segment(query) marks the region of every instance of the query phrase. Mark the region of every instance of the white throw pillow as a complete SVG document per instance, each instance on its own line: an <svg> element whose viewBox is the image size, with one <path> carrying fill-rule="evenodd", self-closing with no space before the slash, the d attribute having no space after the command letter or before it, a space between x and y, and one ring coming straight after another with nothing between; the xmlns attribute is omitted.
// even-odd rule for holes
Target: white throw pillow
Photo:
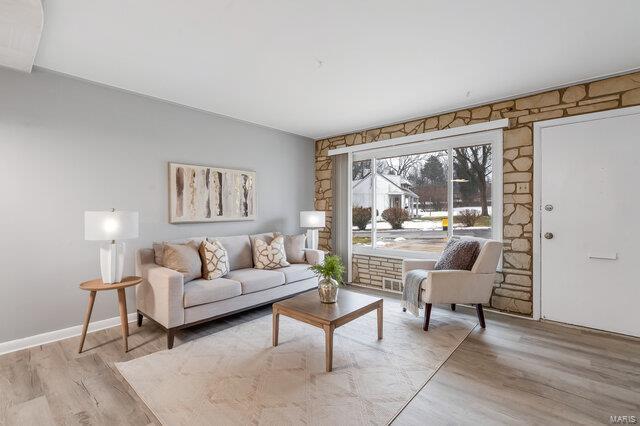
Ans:
<svg viewBox="0 0 640 426"><path fill-rule="evenodd" d="M229 262L226 249L216 240L210 241L205 240L200 244L199 251L202 263L202 277L207 280L213 280L225 276L230 271Z"/></svg>
<svg viewBox="0 0 640 426"><path fill-rule="evenodd" d="M272 240L270 244L260 239L254 239L252 249L253 249L254 267L257 269L275 269L291 265L287 262L284 244L284 237L280 235Z"/></svg>
<svg viewBox="0 0 640 426"><path fill-rule="evenodd" d="M284 235L284 241L286 256L288 262L296 264L306 263L305 249L306 241L306 234L301 234L297 235Z"/></svg>

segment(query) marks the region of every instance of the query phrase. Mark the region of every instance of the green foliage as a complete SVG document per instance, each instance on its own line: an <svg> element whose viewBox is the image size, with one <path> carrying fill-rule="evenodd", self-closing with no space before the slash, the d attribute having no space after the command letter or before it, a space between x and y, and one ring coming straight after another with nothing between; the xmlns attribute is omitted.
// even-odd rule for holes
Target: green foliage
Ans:
<svg viewBox="0 0 640 426"><path fill-rule="evenodd" d="M328 255L322 263L314 265L309 268L311 270L318 276L320 276L326 279L332 278L339 283L343 283L343 275L345 271L345 268L342 261L340 257L336 255Z"/></svg>
<svg viewBox="0 0 640 426"><path fill-rule="evenodd" d="M438 185L446 184L446 174L445 169L442 162L438 156L433 155L428 157L426 161L423 165L421 171L422 176L425 184Z"/></svg>
<svg viewBox="0 0 640 426"><path fill-rule="evenodd" d="M366 245L370 245L371 243L371 237L369 236L353 236L352 242L353 244Z"/></svg>
<svg viewBox="0 0 640 426"><path fill-rule="evenodd" d="M371 219L371 208L357 206L352 208L352 221L353 225L357 226L359 230L365 230L367 225Z"/></svg>
<svg viewBox="0 0 640 426"><path fill-rule="evenodd" d="M392 207L383 211L382 218L386 221L391 225L392 229L402 229L403 222L409 220L409 216L408 212L404 209L400 207Z"/></svg>

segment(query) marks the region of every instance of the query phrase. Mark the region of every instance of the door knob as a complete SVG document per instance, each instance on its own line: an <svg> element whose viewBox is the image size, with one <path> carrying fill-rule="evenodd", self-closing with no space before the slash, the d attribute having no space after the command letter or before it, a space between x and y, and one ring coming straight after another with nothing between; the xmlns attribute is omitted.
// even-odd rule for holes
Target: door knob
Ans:
<svg viewBox="0 0 640 426"><path fill-rule="evenodd" d="M546 232L544 235L545 239L552 239L554 236L554 234L550 232Z"/></svg>

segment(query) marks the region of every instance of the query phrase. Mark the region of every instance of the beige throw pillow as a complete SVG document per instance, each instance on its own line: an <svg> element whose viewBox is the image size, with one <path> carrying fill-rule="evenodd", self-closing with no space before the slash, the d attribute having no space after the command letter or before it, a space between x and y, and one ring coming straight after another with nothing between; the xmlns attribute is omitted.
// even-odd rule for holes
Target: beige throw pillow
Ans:
<svg viewBox="0 0 640 426"><path fill-rule="evenodd" d="M158 243L154 242L152 246L154 251L154 260L157 265L162 266L163 266L163 259L164 243Z"/></svg>
<svg viewBox="0 0 640 426"><path fill-rule="evenodd" d="M163 266L177 271L183 274L185 283L201 277L202 275L202 264L198 250L199 247L197 243L191 241L185 244L164 244L163 255Z"/></svg>
<svg viewBox="0 0 640 426"><path fill-rule="evenodd" d="M260 239L254 239L252 249L253 249L254 267L258 269L275 269L291 265L287 261L284 245L284 237L281 235L276 237L268 244L264 241Z"/></svg>
<svg viewBox="0 0 640 426"><path fill-rule="evenodd" d="M305 249L306 239L306 234L300 234L298 235L286 235L284 238L284 244L286 256L287 261L294 264L306 263Z"/></svg>
<svg viewBox="0 0 640 426"><path fill-rule="evenodd" d="M229 262L226 250L218 241L214 240L212 241L203 241L200 245L199 249L202 265L202 278L209 280L217 279L226 275L229 271Z"/></svg>

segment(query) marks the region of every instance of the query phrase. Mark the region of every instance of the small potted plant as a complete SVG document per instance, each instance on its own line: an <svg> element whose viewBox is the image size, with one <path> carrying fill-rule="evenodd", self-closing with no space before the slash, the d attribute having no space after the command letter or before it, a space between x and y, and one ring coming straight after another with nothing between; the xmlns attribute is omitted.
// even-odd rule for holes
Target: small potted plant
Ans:
<svg viewBox="0 0 640 426"><path fill-rule="evenodd" d="M311 266L310 268L320 279L318 286L318 290L321 303L335 303L337 300L338 288L342 281L345 268L339 256L335 255L328 255L322 263Z"/></svg>

